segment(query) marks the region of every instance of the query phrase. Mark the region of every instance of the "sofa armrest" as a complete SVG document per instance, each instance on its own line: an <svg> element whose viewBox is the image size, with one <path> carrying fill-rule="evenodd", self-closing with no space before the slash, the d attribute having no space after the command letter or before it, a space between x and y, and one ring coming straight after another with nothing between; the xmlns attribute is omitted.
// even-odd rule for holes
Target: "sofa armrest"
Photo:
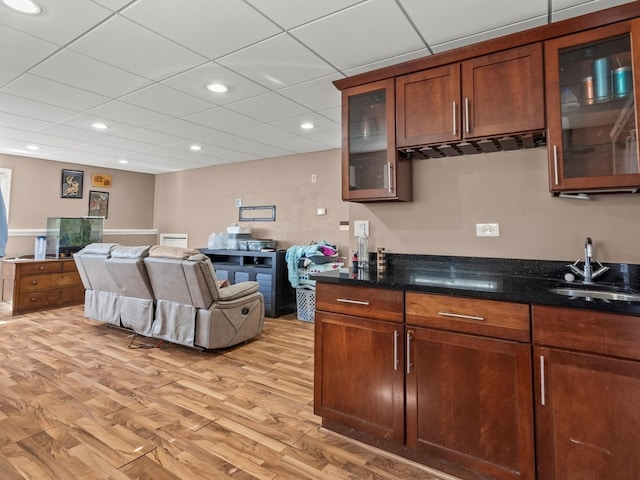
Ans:
<svg viewBox="0 0 640 480"><path fill-rule="evenodd" d="M259 285L258 281L246 281L238 283L219 289L219 301L225 301L234 300L251 294L258 291Z"/></svg>

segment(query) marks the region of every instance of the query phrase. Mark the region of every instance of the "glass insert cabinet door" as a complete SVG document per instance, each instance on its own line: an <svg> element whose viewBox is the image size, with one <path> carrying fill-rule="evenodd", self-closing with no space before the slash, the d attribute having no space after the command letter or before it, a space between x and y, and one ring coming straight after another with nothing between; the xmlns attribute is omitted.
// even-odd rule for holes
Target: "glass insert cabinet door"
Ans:
<svg viewBox="0 0 640 480"><path fill-rule="evenodd" d="M343 148L343 154L348 157L343 159L343 198L347 199L393 197L395 193L394 181L396 148L394 120L395 116L394 93L394 84L393 80L377 82L361 87L354 87L343 92L343 125L347 126L343 133L343 138L347 143L347 148Z"/></svg>
<svg viewBox="0 0 640 480"><path fill-rule="evenodd" d="M635 116L635 95L633 83L633 54L631 46L631 23L621 24L563 38L546 43L548 114L550 166L550 183L552 191L625 188L640 185Z"/></svg>

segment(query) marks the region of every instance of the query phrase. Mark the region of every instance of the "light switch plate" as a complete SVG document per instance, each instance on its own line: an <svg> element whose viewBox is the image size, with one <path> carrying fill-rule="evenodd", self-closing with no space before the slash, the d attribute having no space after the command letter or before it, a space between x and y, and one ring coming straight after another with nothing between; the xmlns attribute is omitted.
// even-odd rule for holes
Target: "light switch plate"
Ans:
<svg viewBox="0 0 640 480"><path fill-rule="evenodd" d="M362 227L364 224L365 234L368 238L369 234L369 221L367 220L362 220L360 221L356 220L353 222L354 228L354 236L358 237L361 231Z"/></svg>

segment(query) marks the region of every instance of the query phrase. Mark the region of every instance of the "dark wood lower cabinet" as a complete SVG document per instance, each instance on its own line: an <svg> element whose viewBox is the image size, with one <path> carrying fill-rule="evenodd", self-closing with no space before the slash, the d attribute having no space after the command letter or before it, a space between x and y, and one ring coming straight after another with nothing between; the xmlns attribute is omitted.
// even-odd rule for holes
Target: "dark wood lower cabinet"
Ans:
<svg viewBox="0 0 640 480"><path fill-rule="evenodd" d="M315 387L315 413L325 418L384 440L402 444L404 440L404 370L397 360L403 356L402 339L402 325L350 316L317 311L315 318L315 362L316 368Z"/></svg>
<svg viewBox="0 0 640 480"><path fill-rule="evenodd" d="M533 310L534 358L536 394L536 447L538 471L538 480L603 480L636 480L640 478L640 321L638 317L596 311L535 306Z"/></svg>
<svg viewBox="0 0 640 480"><path fill-rule="evenodd" d="M406 397L407 447L423 456L428 464L440 469L451 471L451 465L455 465L457 474L470 478L488 478L504 480L535 478L533 442L533 416L531 370L531 352L529 344L421 328L408 328L408 338L410 367L407 374Z"/></svg>

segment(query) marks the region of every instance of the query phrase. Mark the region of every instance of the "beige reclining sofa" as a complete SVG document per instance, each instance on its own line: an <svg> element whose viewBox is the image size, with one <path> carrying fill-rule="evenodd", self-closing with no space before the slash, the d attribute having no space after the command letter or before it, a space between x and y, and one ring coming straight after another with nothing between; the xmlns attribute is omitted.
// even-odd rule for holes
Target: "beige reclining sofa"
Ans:
<svg viewBox="0 0 640 480"><path fill-rule="evenodd" d="M103 243L93 243L73 255L85 288L85 317L131 330L141 335L161 339L188 346L212 349L229 347L254 338L262 333L264 318L264 299L258 288L258 282L248 281L220 288L210 259L197 251L178 247L156 246L132 247Z"/></svg>

